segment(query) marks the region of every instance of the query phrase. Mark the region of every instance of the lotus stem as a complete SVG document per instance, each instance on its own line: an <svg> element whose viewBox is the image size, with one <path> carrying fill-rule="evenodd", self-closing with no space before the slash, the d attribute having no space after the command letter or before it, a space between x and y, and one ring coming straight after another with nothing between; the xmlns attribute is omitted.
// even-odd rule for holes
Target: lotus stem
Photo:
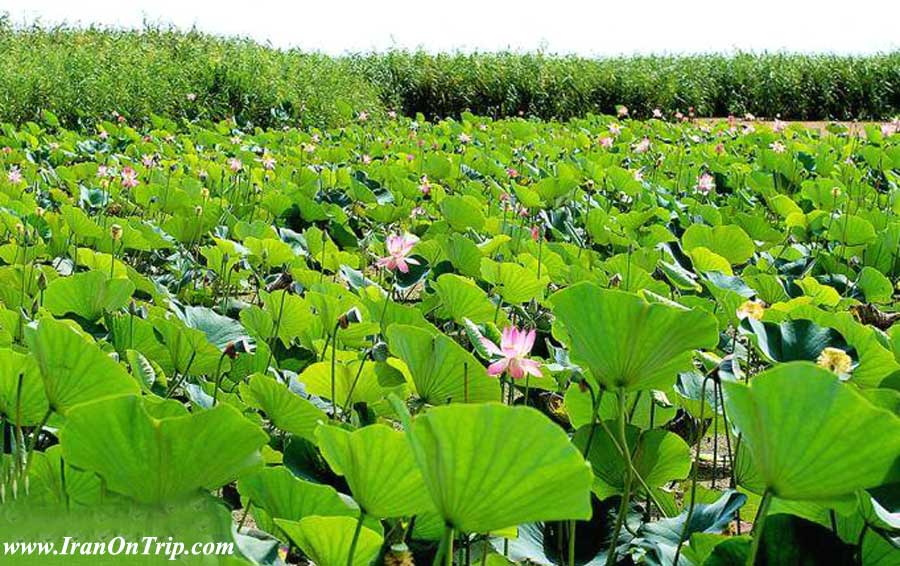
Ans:
<svg viewBox="0 0 900 566"><path fill-rule="evenodd" d="M242 514L237 527L237 531L240 532L252 507L252 500L248 499L247 504L243 510Z"/></svg>
<svg viewBox="0 0 900 566"><path fill-rule="evenodd" d="M696 497L697 477L699 468L700 448L704 436L701 431L701 435L696 444L694 462L692 469L690 500L686 519L680 535L673 563L677 566L680 555L681 549L684 543L693 513L695 505ZM706 389L707 381L711 378L708 374L701 383L700 407L699 422L702 430L704 419L704 410L706 403ZM714 413L713 417L715 420L716 416Z"/></svg>
<svg viewBox="0 0 900 566"><path fill-rule="evenodd" d="M358 541L362 528L365 515L364 511L360 509L360 512L350 547L347 560L347 566L353 566L353 561Z"/></svg>
<svg viewBox="0 0 900 566"><path fill-rule="evenodd" d="M754 525L751 533L752 539L750 552L745 566L753 566L756 562L756 557L759 550L761 541L764 531L765 520L772 497L771 491L767 488L764 493L758 509L757 515L754 521Z"/></svg>
<svg viewBox="0 0 900 566"><path fill-rule="evenodd" d="M568 562L569 566L575 566L575 556L576 528L576 520L570 520L568 524Z"/></svg>
<svg viewBox="0 0 900 566"><path fill-rule="evenodd" d="M215 407L217 403L217 399L220 386L223 375L221 371L222 364L225 356L225 351L220 356L217 364L215 376L214 381L214 386L213 399L212 406Z"/></svg>
<svg viewBox="0 0 900 566"><path fill-rule="evenodd" d="M453 547L454 529L450 525L446 525L442 539L433 563L439 565L443 563L446 566L453 566Z"/></svg>
<svg viewBox="0 0 900 566"><path fill-rule="evenodd" d="M352 383L348 391L346 400L342 408L342 413L346 413L349 409L353 392L357 384L366 361L368 357L368 354L361 359L359 367Z"/></svg>
<svg viewBox="0 0 900 566"><path fill-rule="evenodd" d="M668 516L654 495L646 482L637 470L632 466L632 470L633 478L638 481L647 493L650 499L663 516ZM612 441L614 446L622 457L624 458L624 451L618 440L611 430L603 420L599 418L598 423Z"/></svg>
<svg viewBox="0 0 900 566"><path fill-rule="evenodd" d="M336 346L337 334L340 327L340 323L337 323L334 328L332 335L331 346L332 350L331 355L331 364L330 364L331 380L332 420L337 420L337 414L336 383L335 379L336 365Z"/></svg>
<svg viewBox="0 0 900 566"><path fill-rule="evenodd" d="M52 413L52 408L47 410L44 416L34 431L32 437L29 442L25 455L25 463L22 476L26 486L28 485L27 478L32 461L32 455L36 447L38 438L41 432L46 425Z"/></svg>
<svg viewBox="0 0 900 566"><path fill-rule="evenodd" d="M602 397L602 391L596 396L592 388L587 387L592 399L592 415L588 438L582 453L582 456L587 460L595 434L598 417L599 404ZM569 535L568 544L568 558L569 566L575 566L575 554L576 528L577 524L575 520L568 521L568 531Z"/></svg>
<svg viewBox="0 0 900 566"><path fill-rule="evenodd" d="M627 444L625 414L625 391L621 388L618 393L618 411L619 437L623 451L623 455L627 464L625 471L623 491L621 502L606 561L606 566L611 566L615 563L617 543L623 523L627 514L631 493L631 486L633 465L631 459L631 451Z"/></svg>
<svg viewBox="0 0 900 566"><path fill-rule="evenodd" d="M282 318L285 299L288 290L283 290L282 292L277 319L274 324L272 336L270 337L268 345L269 349L269 353L266 364L266 369L267 373L272 360L274 352L274 344L277 339L280 328Z"/></svg>

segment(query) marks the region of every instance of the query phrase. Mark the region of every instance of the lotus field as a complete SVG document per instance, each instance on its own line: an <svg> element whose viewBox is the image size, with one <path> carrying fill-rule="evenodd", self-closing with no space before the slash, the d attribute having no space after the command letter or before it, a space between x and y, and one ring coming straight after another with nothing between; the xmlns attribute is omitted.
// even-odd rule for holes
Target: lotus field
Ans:
<svg viewBox="0 0 900 566"><path fill-rule="evenodd" d="M136 129L120 118L82 134L62 129L52 116L0 132L0 442L0 517L78 517L118 504L135 513L200 504L222 539L237 543L226 564L316 564L321 566L522 564L563 565L899 564L900 560L900 241L900 137L895 124L809 129L780 122L631 119L592 115L563 123L464 116L436 123L365 111L343 128L241 131L232 122L189 124L160 119Z"/></svg>

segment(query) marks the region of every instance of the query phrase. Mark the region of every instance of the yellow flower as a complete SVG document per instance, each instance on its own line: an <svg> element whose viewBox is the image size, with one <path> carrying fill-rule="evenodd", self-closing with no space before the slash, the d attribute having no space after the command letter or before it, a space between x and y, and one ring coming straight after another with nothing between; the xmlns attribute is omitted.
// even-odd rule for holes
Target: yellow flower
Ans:
<svg viewBox="0 0 900 566"><path fill-rule="evenodd" d="M831 347L825 347L817 359L817 364L821 367L825 368L839 375L844 375L849 374L852 369L852 358L842 350Z"/></svg>
<svg viewBox="0 0 900 566"><path fill-rule="evenodd" d="M757 320L761 320L765 312L765 307L764 303L756 301L746 301L736 310L736 314L739 319L750 318Z"/></svg>

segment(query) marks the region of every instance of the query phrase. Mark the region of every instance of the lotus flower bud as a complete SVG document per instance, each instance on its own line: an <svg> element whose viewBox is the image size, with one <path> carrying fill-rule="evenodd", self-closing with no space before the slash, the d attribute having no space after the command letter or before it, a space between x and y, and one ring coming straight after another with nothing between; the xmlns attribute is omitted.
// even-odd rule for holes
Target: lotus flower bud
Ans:
<svg viewBox="0 0 900 566"><path fill-rule="evenodd" d="M117 224L113 224L110 228L110 235L113 241L118 241L122 238L123 230L121 225Z"/></svg>

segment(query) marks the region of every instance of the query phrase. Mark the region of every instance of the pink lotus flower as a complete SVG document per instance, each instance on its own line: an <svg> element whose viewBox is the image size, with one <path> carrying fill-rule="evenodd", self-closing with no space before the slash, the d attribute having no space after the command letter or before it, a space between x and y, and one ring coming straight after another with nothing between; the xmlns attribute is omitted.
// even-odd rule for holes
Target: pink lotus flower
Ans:
<svg viewBox="0 0 900 566"><path fill-rule="evenodd" d="M228 160L228 164L229 168L233 173L237 173L241 170L243 166L241 160L233 157Z"/></svg>
<svg viewBox="0 0 900 566"><path fill-rule="evenodd" d="M617 109L617 113L618 117L623 118L628 116L629 115L629 111L627 107L623 105L624 106L619 106Z"/></svg>
<svg viewBox="0 0 900 566"><path fill-rule="evenodd" d="M100 178L104 178L110 175L110 172L108 166L104 165L99 165L97 169L96 176L96 177Z"/></svg>
<svg viewBox="0 0 900 566"><path fill-rule="evenodd" d="M516 178L519 176L519 172L515 169L511 167L510 167L506 169L507 175L511 178Z"/></svg>
<svg viewBox="0 0 900 566"><path fill-rule="evenodd" d="M362 163L366 165L370 164L372 160L371 156L367 155L369 154L363 154L361 158Z"/></svg>
<svg viewBox="0 0 900 566"><path fill-rule="evenodd" d="M464 133L460 133L458 137L459 142L463 144L466 144L470 142L471 138L468 134Z"/></svg>
<svg viewBox="0 0 900 566"><path fill-rule="evenodd" d="M262 157L258 160L262 165L264 169L269 171L274 170L277 162L276 159L269 154L265 152Z"/></svg>
<svg viewBox="0 0 900 566"><path fill-rule="evenodd" d="M402 273L408 273L409 269L408 265L419 265L418 261L412 258L408 257L414 245L418 242L418 238L410 234L401 235L391 235L386 238L385 244L388 255L377 260L376 265L379 267L384 267L391 270L398 270Z"/></svg>
<svg viewBox="0 0 900 566"><path fill-rule="evenodd" d="M771 143L769 147L773 151L778 154L784 153L786 150L786 148L784 144L778 141L774 141L776 142Z"/></svg>
<svg viewBox="0 0 900 566"><path fill-rule="evenodd" d="M155 163L155 159L153 155L145 154L143 154L141 160L143 165L148 168L152 168L153 167Z"/></svg>
<svg viewBox="0 0 900 566"><path fill-rule="evenodd" d="M715 181L713 176L708 173L704 173L698 177L698 181L695 189L699 192L704 194L708 194L714 190L715 186Z"/></svg>
<svg viewBox="0 0 900 566"><path fill-rule="evenodd" d="M139 183L136 171L132 168L127 166L122 169L121 174L121 183L124 188L132 188L136 187Z"/></svg>
<svg viewBox="0 0 900 566"><path fill-rule="evenodd" d="M7 176L7 180L13 184L20 184L23 180L23 176L18 166L14 166L9 169Z"/></svg>
<svg viewBox="0 0 900 566"><path fill-rule="evenodd" d="M108 139L109 134L104 130L101 130L98 135L99 135L100 139L104 140Z"/></svg>
<svg viewBox="0 0 900 566"><path fill-rule="evenodd" d="M362 111L358 113L358 119L360 122L364 122L368 120L369 116L368 112L364 111Z"/></svg>
<svg viewBox="0 0 900 566"><path fill-rule="evenodd" d="M614 136L618 136L621 132L621 127L616 123L611 123L608 127L608 131Z"/></svg>
<svg viewBox="0 0 900 566"><path fill-rule="evenodd" d="M527 359L534 344L536 333L534 329L528 331L520 330L513 326L508 326L502 331L500 347L485 337L481 337L481 344L489 353L500 358L488 366L488 375L497 376L507 372L514 379L520 379L528 375L541 377L540 363L534 360Z"/></svg>
<svg viewBox="0 0 900 566"><path fill-rule="evenodd" d="M777 133L782 132L786 127L787 126L786 122L782 121L781 120L776 118L774 122L773 129L774 132Z"/></svg>
<svg viewBox="0 0 900 566"><path fill-rule="evenodd" d="M607 149L612 148L613 146L613 139L610 137L602 137L599 142L601 146Z"/></svg>
<svg viewBox="0 0 900 566"><path fill-rule="evenodd" d="M637 143L634 149L636 153L643 153L647 152L650 148L651 144L649 138L644 137L641 141Z"/></svg>
<svg viewBox="0 0 900 566"><path fill-rule="evenodd" d="M653 117L657 119L661 119L663 117L663 113L662 112L659 108L655 108L652 112Z"/></svg>
<svg viewBox="0 0 900 566"><path fill-rule="evenodd" d="M540 236L540 232L538 226L534 225L531 228L531 237L534 242L538 241Z"/></svg>
<svg viewBox="0 0 900 566"><path fill-rule="evenodd" d="M429 181L427 175L423 175L420 180L419 190L424 196L428 196L431 191L431 186Z"/></svg>

